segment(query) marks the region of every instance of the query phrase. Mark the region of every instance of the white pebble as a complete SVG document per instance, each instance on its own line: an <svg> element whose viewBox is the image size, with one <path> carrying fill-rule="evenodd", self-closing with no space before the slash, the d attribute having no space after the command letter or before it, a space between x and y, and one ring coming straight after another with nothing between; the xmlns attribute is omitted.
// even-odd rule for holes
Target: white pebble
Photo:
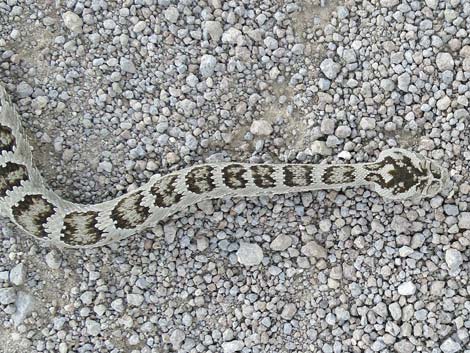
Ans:
<svg viewBox="0 0 470 353"><path fill-rule="evenodd" d="M243 341L239 340L232 340L234 341L226 342L222 343L222 348L224 353L232 353L240 351L243 349L244 345Z"/></svg>
<svg viewBox="0 0 470 353"><path fill-rule="evenodd" d="M439 70L443 71L448 70L453 70L454 66L454 61L452 55L448 53L444 52L441 52L436 55L436 63L439 69Z"/></svg>
<svg viewBox="0 0 470 353"><path fill-rule="evenodd" d="M327 256L327 252L325 248L316 242L312 240L313 241L310 241L301 248L301 253L306 256L309 257L322 258L326 258Z"/></svg>
<svg viewBox="0 0 470 353"><path fill-rule="evenodd" d="M217 59L212 55L206 54L201 57L201 58L199 70L202 77L209 77L213 75L215 71L215 68L217 64Z"/></svg>
<svg viewBox="0 0 470 353"><path fill-rule="evenodd" d="M22 263L20 263L13 267L10 271L10 275L9 275L11 283L12 283L17 286L24 284L25 278L26 278L26 274L24 266Z"/></svg>
<svg viewBox="0 0 470 353"><path fill-rule="evenodd" d="M397 289L399 294L405 296L410 296L415 294L416 290L416 286L411 281L407 281L407 282L400 284Z"/></svg>
<svg viewBox="0 0 470 353"><path fill-rule="evenodd" d="M458 220L458 225L460 229L470 229L470 212L463 212L459 215Z"/></svg>
<svg viewBox="0 0 470 353"><path fill-rule="evenodd" d="M246 266L255 266L259 265L262 261L263 257L263 252L260 246L256 244L251 243L241 242L238 250L236 254L239 262L240 263Z"/></svg>
<svg viewBox="0 0 470 353"><path fill-rule="evenodd" d="M164 12L165 19L172 23L176 23L178 19L179 15L178 9L176 7L172 6L168 7Z"/></svg>
<svg viewBox="0 0 470 353"><path fill-rule="evenodd" d="M64 25L73 32L76 33L81 33L82 31L82 27L83 23L82 19L78 15L71 11L66 11L62 16L63 22L64 20Z"/></svg>
<svg viewBox="0 0 470 353"><path fill-rule="evenodd" d="M341 65L328 58L328 59L323 60L321 64L320 63L320 68L321 70L328 79L332 80L336 78L341 69Z"/></svg>
<svg viewBox="0 0 470 353"><path fill-rule="evenodd" d="M280 234L271 242L270 247L272 250L277 251L283 251L290 247L292 243L292 238L289 236L284 234Z"/></svg>
<svg viewBox="0 0 470 353"><path fill-rule="evenodd" d="M259 136L267 136L272 134L273 130L273 128L270 122L266 120L262 119L263 120L254 120L250 128L250 132L254 135Z"/></svg>
<svg viewBox="0 0 470 353"><path fill-rule="evenodd" d="M463 258L461 253L456 249L451 248L446 251L445 255L445 259L446 263L449 268L449 271L451 275L455 275L459 273L461 269L460 268L463 262Z"/></svg>

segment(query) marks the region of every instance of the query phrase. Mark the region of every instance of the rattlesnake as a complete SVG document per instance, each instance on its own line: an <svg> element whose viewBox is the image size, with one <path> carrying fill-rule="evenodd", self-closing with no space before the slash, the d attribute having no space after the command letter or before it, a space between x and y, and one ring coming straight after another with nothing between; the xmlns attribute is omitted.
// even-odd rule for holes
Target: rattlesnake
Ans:
<svg viewBox="0 0 470 353"><path fill-rule="evenodd" d="M23 230L35 238L68 248L86 248L99 246L128 237L159 222L173 214L201 201L229 196L256 196L348 187L370 186L382 197L395 200L433 196L443 189L448 177L447 172L431 160L423 156L404 149L395 148L382 151L375 163L345 164L268 164L216 163L196 165L161 177L153 176L145 185L112 200L94 205L84 205L66 201L47 188L39 172L32 162L32 153L17 113L4 88L0 84L0 213L7 216Z"/></svg>

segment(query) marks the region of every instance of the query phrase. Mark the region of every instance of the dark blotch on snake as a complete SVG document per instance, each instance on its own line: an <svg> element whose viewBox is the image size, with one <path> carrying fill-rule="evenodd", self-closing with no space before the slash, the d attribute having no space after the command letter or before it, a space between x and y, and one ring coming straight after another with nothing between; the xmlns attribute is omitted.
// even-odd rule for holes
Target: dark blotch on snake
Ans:
<svg viewBox="0 0 470 353"><path fill-rule="evenodd" d="M265 165L256 165L250 167L254 181L255 185L261 188L270 188L275 187L276 184L274 176L275 169L273 167Z"/></svg>
<svg viewBox="0 0 470 353"><path fill-rule="evenodd" d="M243 165L237 164L230 164L223 168L222 173L225 186L226 184L229 188L236 189L240 189L245 188L247 184L247 180L244 176L247 171Z"/></svg>
<svg viewBox="0 0 470 353"><path fill-rule="evenodd" d="M28 232L39 238L48 237L44 227L49 217L51 217L55 212L54 206L40 194L34 195L27 195L20 201L12 207L12 213L16 222Z"/></svg>
<svg viewBox="0 0 470 353"><path fill-rule="evenodd" d="M156 181L150 189L150 193L155 196L154 204L158 207L163 208L167 208L172 206L180 201L183 195L176 191L175 183L176 183L178 176L176 175L168 175Z"/></svg>
<svg viewBox="0 0 470 353"><path fill-rule="evenodd" d="M207 166L200 166L194 167L187 173L186 177L186 181L188 188L188 190L194 193L199 194L209 192L215 189L215 184L213 180L213 172L214 168L206 165Z"/></svg>
<svg viewBox="0 0 470 353"><path fill-rule="evenodd" d="M9 127L2 125L0 125L0 153L1 155L4 151L7 152L13 152L16 145L16 141L15 137L12 132L12 131Z"/></svg>
<svg viewBox="0 0 470 353"><path fill-rule="evenodd" d="M312 172L313 168L311 166L301 165L287 165L289 166L284 166L283 170L284 176L284 184L290 187L302 187L310 185L312 182Z"/></svg>
<svg viewBox="0 0 470 353"><path fill-rule="evenodd" d="M5 197L8 191L12 191L16 187L20 186L22 182L28 180L28 174L26 166L12 162L7 162L5 165L0 167L0 197Z"/></svg>
<svg viewBox="0 0 470 353"><path fill-rule="evenodd" d="M97 224L98 212L94 211L89 211L87 212L74 212L67 214L64 218L64 225L61 233L60 240L69 245L89 245L94 244L99 241L102 236L103 231L97 228Z"/></svg>
<svg viewBox="0 0 470 353"><path fill-rule="evenodd" d="M115 223L116 228L125 229L131 229L143 224L150 214L150 211L148 207L142 205L143 197L142 192L137 192L127 196L120 200L114 208L111 213L111 217Z"/></svg>

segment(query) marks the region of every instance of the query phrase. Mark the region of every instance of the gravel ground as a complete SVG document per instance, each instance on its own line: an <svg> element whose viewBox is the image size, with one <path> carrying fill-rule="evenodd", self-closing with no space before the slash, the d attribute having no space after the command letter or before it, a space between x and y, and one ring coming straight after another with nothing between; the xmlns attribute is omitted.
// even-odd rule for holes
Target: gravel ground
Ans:
<svg viewBox="0 0 470 353"><path fill-rule="evenodd" d="M161 174L199 162L220 160L312 162L371 161L385 148L401 145L436 159L451 172L454 192L418 202L389 203L364 188L249 199L233 198L200 203L151 230L112 246L84 251L55 249L31 240L5 219L1 222L0 279L0 333L3 352L143 352L325 352L468 353L470 329L470 142L469 138L470 60L470 2L466 0L277 1L255 1L82 0L0 0L0 78L14 97L33 145L35 158L49 185L66 198L81 202L100 202L117 196L147 181L155 172Z"/></svg>

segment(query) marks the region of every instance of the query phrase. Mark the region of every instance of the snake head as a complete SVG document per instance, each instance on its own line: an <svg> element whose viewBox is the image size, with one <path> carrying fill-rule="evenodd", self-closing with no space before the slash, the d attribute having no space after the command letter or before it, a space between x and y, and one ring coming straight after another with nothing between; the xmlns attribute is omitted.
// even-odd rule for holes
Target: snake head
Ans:
<svg viewBox="0 0 470 353"><path fill-rule="evenodd" d="M375 190L382 196L391 199L399 200L413 198L427 198L432 197L439 193L448 184L449 178L448 172L437 164L436 162L420 154L398 148L394 148L381 152L376 164L379 167L375 173L375 177L373 181L375 185Z"/></svg>

